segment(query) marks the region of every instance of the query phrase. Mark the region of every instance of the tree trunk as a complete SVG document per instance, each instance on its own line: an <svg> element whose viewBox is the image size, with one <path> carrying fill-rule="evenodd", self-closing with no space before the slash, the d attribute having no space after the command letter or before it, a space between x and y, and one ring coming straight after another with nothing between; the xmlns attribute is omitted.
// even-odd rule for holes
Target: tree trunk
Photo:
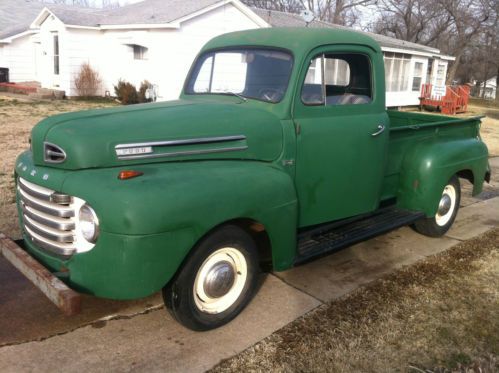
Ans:
<svg viewBox="0 0 499 373"><path fill-rule="evenodd" d="M447 85L452 85L452 83L455 77L460 61L461 57L463 52L461 51L455 56L455 60L448 70L448 74L446 82Z"/></svg>

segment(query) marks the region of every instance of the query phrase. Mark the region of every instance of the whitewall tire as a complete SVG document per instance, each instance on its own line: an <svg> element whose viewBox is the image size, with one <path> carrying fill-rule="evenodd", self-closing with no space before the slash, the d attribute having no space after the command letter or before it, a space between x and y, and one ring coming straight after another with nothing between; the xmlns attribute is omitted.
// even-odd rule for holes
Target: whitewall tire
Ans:
<svg viewBox="0 0 499 373"><path fill-rule="evenodd" d="M457 176L453 176L444 188L438 205L436 215L431 218L424 218L416 222L414 225L415 230L425 235L432 237L439 237L445 234L451 227L456 217L459 208L461 193L459 180Z"/></svg>
<svg viewBox="0 0 499 373"><path fill-rule="evenodd" d="M176 320L190 329L199 331L212 329L223 325L230 321L240 313L255 294L259 271L258 253L255 242L247 232L237 226L229 225L220 228L211 233L192 249L191 253L175 277L163 290L163 297L165 304Z"/></svg>

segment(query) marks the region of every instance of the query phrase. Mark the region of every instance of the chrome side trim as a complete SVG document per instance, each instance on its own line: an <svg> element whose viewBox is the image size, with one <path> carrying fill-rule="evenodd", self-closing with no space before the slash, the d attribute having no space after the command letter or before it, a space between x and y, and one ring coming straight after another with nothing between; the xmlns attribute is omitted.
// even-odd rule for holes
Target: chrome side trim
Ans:
<svg viewBox="0 0 499 373"><path fill-rule="evenodd" d="M241 135L236 135L232 136L210 137L201 138L197 138L178 140L173 140L150 142L122 144L115 145L115 149L139 147L169 146L184 145L206 144L209 143L217 143L230 141L245 140L247 136Z"/></svg>
<svg viewBox="0 0 499 373"><path fill-rule="evenodd" d="M166 153L146 154L141 155L125 156L118 157L119 160L138 159L152 158L171 157L187 155L197 155L217 153L236 151L246 150L249 146L241 146L239 147L222 148L214 149L207 149L187 151L182 151Z"/></svg>

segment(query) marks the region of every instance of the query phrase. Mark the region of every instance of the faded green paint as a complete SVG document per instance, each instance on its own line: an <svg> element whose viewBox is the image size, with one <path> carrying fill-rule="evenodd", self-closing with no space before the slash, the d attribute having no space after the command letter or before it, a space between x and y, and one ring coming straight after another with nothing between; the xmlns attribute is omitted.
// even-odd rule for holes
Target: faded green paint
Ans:
<svg viewBox="0 0 499 373"><path fill-rule="evenodd" d="M94 208L100 220L101 234L94 248L88 252L76 254L67 260L59 259L28 243L26 249L52 270L69 269L68 283L76 289L104 297L123 299L142 297L157 291L170 280L196 243L209 232L221 224L236 219L250 219L264 224L271 243L273 264L276 271L291 267L296 257L296 231L300 228L375 210L381 201L395 198L400 207L423 211L430 217L434 214L443 185L456 172L469 169L475 177L475 193L480 192L487 165L487 149L478 138L479 119L460 120L411 113L385 112L383 59L379 46L370 37L349 31L310 29L264 29L226 34L210 41L201 51L238 46L282 47L293 54L293 67L288 88L281 103L272 104L250 99L244 103L238 97L203 94L182 94L178 101L63 114L42 120L32 131L33 154L29 150L18 157L15 170L18 175L36 184L84 199ZM372 104L328 107L306 107L300 100L301 86L311 58L320 52L350 52L368 55L372 66L374 98ZM229 141L230 146L248 148L237 151L124 161L117 158L114 147L119 144L224 136L244 135L246 139ZM42 153L44 141L60 145L67 152L67 160L60 164L45 164ZM124 181L117 180L118 171L131 168L144 173L141 177ZM206 143L167 149L195 151L208 148ZM370 136L383 123L389 130L377 137Z"/></svg>

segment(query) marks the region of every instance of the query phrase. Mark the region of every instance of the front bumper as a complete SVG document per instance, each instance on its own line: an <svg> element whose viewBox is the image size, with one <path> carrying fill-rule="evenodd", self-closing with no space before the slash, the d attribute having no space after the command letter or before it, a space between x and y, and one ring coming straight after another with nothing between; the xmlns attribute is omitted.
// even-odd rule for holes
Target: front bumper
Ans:
<svg viewBox="0 0 499 373"><path fill-rule="evenodd" d="M38 288L63 312L69 316L74 315L80 312L80 306L81 302L79 294L68 287L61 281L13 241L0 232L0 253L15 267Z"/></svg>

